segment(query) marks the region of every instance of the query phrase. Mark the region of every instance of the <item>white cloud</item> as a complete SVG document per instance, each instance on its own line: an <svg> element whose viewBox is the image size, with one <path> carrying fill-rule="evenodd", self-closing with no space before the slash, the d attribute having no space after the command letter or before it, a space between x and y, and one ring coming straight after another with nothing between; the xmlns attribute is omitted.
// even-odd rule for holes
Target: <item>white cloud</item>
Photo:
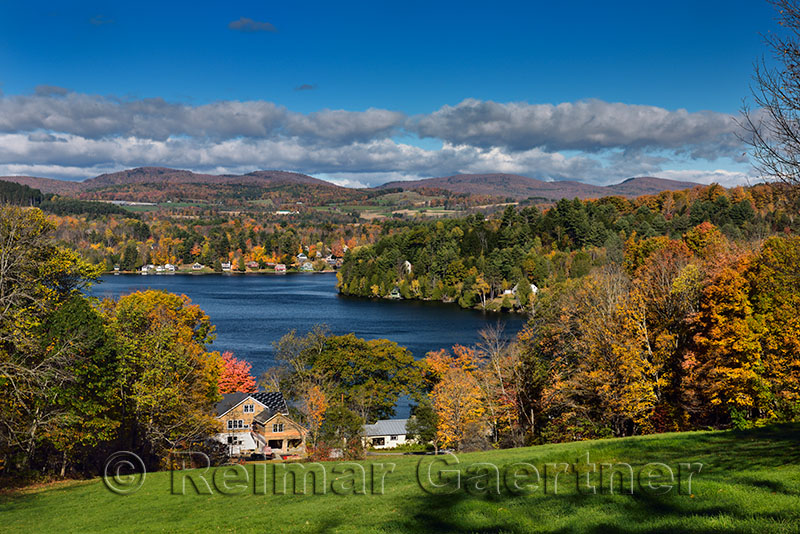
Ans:
<svg viewBox="0 0 800 534"><path fill-rule="evenodd" d="M239 173L262 169L283 169L326 176L336 183L355 186L460 173L517 173L545 180L577 180L598 184L613 183L632 176L647 175L740 183L747 178L738 170L702 171L670 170L692 168L694 160L714 161L722 157L732 162L743 152L729 115L707 112L671 111L651 106L637 106L593 100L553 105L466 100L455 106L445 106L431 114L409 118L399 111L371 108L363 111L325 110L301 114L267 101L223 101L195 106L154 98L129 100L76 93L56 87L41 86L34 95L0 96L0 174L36 174L54 177L79 178L135 166L166 166L218 173ZM418 135L436 137L442 145L413 144Z"/></svg>
<svg viewBox="0 0 800 534"><path fill-rule="evenodd" d="M734 134L736 126L732 116L713 112L700 112L690 113L684 109L672 111L657 107L589 100L558 104L498 103L467 98L456 106L445 106L433 113L414 118L412 129L422 136L485 147L502 146L514 150L524 150L537 147L549 150L574 150L593 151L611 148L663 148L683 151L688 149L693 157L712 158L740 151L740 143Z"/></svg>

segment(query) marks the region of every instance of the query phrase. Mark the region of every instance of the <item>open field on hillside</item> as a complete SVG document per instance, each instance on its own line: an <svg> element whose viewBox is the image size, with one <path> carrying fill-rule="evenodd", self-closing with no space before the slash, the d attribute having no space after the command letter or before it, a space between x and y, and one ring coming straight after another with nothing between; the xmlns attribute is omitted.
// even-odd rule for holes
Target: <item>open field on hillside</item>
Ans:
<svg viewBox="0 0 800 534"><path fill-rule="evenodd" d="M672 532L798 532L800 522L800 425L787 425L743 432L694 432L544 446L458 455L459 465L442 463L446 457L388 456L371 457L365 463L365 494L352 494L362 486L343 463L322 463L327 475L324 493L320 484L312 495L310 476L305 494L293 495L290 475L286 494L275 494L275 486L281 491L283 476L274 477L275 464L257 464L206 472L212 495L198 495L191 481L183 477L200 474L197 470L172 473L164 472L148 474L138 492L123 496L110 492L101 481L75 482L0 496L2 532L229 532L233 533L268 532L420 532ZM225 477L244 476L234 469L246 470L247 480L239 490L235 479L227 480L235 495L223 495ZM520 494L514 489L537 481L530 468L518 465L524 461L539 470L539 486ZM589 479L597 493L589 491L584 474L579 478L573 471L588 471L593 463L597 470ZM629 476L622 462L629 463L634 476L633 495L625 492ZM497 494L494 469L484 461L497 466L500 477ZM455 489L454 473L461 471L461 489ZM428 482L443 484L450 480L450 487L435 489ZM563 470L562 462L570 465L568 474L553 475ZM438 494L428 493L419 486L418 475L424 486ZM672 471L672 479L664 467L654 463L666 464ZM182 480L187 488L180 494ZM426 478L430 466L432 479Z"/></svg>

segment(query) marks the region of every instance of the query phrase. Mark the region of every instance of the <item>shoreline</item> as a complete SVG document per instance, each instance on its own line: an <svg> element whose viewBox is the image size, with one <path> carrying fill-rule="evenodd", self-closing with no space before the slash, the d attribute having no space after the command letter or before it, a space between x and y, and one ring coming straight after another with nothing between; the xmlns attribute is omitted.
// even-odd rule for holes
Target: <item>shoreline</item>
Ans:
<svg viewBox="0 0 800 534"><path fill-rule="evenodd" d="M282 272L278 272L273 270L253 271L225 271L221 272L211 271L186 271L141 273L140 271L115 271L104 271L100 276L113 275L124 275L128 276L132 275L147 276L197 275L275 275L298 274L334 274L338 272L334 270L314 271L307 271L293 270Z"/></svg>

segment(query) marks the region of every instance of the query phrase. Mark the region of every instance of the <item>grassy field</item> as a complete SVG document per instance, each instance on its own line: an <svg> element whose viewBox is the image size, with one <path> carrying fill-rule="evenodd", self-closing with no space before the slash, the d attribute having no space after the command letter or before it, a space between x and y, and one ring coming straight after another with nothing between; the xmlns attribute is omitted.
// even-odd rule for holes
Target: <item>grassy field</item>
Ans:
<svg viewBox="0 0 800 534"><path fill-rule="evenodd" d="M701 432L606 440L459 455L460 464L444 467L464 473L460 490L453 485L428 494L417 481L418 463L422 457L421 477L427 488L427 465L444 457L382 456L366 461L366 495L352 494L352 475L332 471L345 467L340 463L323 464L328 473L326 494L311 494L310 485L305 495L274 493L273 465L247 465L248 484L235 495L222 495L224 470L206 473L212 495L198 495L189 481L184 495L180 494L180 477L200 471L178 471L174 492L169 472L148 474L138 492L123 496L110 492L101 481L75 482L0 496L0 530L6 534L36 532L229 532L233 533L412 532L478 532L483 533L554 532L746 532L771 533L800 531L800 424L740 432ZM558 463L588 462L599 470L590 479L597 492L587 490L584 476L567 473L556 478L551 475L562 470ZM536 481L530 469L521 472L518 462L528 462L540 471L539 487L517 495L512 485ZM635 479L632 495L620 491L620 473L628 472L620 463L630 463ZM372 471L370 463L397 464L392 472L384 475L384 493L379 495L381 475L389 466ZM495 488L493 467L475 465L484 462L497 464L501 475L499 494L485 487ZM672 485L664 467L653 467L657 461L673 469ZM613 494L608 480L616 480ZM238 474L229 468L227 477ZM691 463L684 471L679 464ZM512 478L527 473L529 478ZM692 472L690 493L688 474Z"/></svg>

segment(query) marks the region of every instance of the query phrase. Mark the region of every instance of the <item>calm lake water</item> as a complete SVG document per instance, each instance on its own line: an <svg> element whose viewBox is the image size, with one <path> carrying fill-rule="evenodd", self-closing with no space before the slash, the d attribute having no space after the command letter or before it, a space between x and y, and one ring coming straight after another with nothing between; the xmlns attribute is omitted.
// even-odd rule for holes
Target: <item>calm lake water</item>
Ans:
<svg viewBox="0 0 800 534"><path fill-rule="evenodd" d="M256 376L273 364L273 343L293 328L303 335L316 324L326 324L334 335L351 333L366 339L386 338L408 348L416 358L421 358L429 351L458 344L469 345L478 341L478 330L499 321L504 324L507 337L515 335L524 325L524 318L515 314L502 314L460 309L457 305L431 302L375 300L340 296L335 288L336 278L333 274L252 275L107 275L89 291L92 296L116 298L137 290L158 289L186 295L206 312L216 327L216 339L210 348L221 351L228 350L251 363Z"/></svg>

